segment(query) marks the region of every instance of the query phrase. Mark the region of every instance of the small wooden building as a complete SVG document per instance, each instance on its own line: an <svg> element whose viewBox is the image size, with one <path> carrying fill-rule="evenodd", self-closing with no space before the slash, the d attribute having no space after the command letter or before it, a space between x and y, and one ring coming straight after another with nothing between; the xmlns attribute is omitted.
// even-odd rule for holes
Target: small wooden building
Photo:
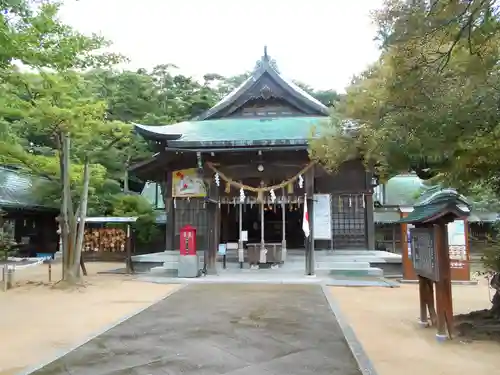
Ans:
<svg viewBox="0 0 500 375"><path fill-rule="evenodd" d="M10 232L19 245L19 254L23 256L34 256L38 253L56 253L58 246L58 239L56 218L59 212L58 208L43 203L37 190L46 180L13 167L5 166L0 166L0 208L2 215L0 222L2 230Z"/></svg>
<svg viewBox="0 0 500 375"><path fill-rule="evenodd" d="M309 216L312 228L313 246L316 250L331 249L374 249L374 235L372 174L366 171L360 159L346 162L334 176L309 159L307 140L329 120L329 109L291 82L283 78L274 68L266 51L250 77L213 107L193 120L171 125L157 126L135 125L137 132L157 146L157 152L153 159L133 167L131 171L144 180L158 182L162 185L167 215L166 250L179 250L179 230L188 223L195 227L198 249L208 250L212 263L219 244L243 241L269 247L279 244L285 249L303 249L306 243L302 226L304 202L307 193ZM322 200L320 207L312 194L328 194L328 200ZM330 217L319 217L320 212Z"/></svg>
<svg viewBox="0 0 500 375"><path fill-rule="evenodd" d="M375 187L374 191L375 213L374 211L376 249L398 253L402 253L402 249L407 247L406 241L407 233L406 226L397 222L407 212L412 211L414 206L427 195L437 191L440 187L427 184L414 173L407 173L395 176L385 183ZM471 253L480 254L487 245L488 237L494 234L494 227L500 216L497 212L488 211L486 207L478 207L472 202L472 212L467 219L468 239Z"/></svg>

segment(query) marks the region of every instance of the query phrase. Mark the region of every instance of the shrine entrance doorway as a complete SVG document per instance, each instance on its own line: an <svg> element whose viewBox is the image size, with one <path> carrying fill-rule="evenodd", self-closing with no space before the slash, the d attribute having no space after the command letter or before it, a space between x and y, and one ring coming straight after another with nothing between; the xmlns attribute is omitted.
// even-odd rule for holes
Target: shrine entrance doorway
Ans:
<svg viewBox="0 0 500 375"><path fill-rule="evenodd" d="M284 203L284 210L285 212L283 216L283 208L281 204L275 204L267 203L263 205L255 204L241 204L242 214L241 230L247 233L245 242L252 243L261 243L262 225L263 225L264 238L264 243L281 243L284 239L289 249L304 249L305 246L302 225L303 208L301 204L293 203ZM221 220L220 243L235 242L239 242L239 230L240 226L239 217L240 204L223 204L221 207ZM261 221L261 214L262 206L264 211L263 219L263 224Z"/></svg>

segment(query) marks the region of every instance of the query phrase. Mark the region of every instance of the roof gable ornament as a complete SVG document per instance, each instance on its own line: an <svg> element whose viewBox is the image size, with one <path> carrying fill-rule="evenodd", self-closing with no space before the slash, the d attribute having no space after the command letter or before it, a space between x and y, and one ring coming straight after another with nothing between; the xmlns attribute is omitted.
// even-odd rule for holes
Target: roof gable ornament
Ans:
<svg viewBox="0 0 500 375"><path fill-rule="evenodd" d="M270 87L266 85L264 85L260 90L261 97L265 100L267 100L271 98L272 96L272 91Z"/></svg>
<svg viewBox="0 0 500 375"><path fill-rule="evenodd" d="M276 60L271 58L268 54L267 47L265 44L264 49L264 53L261 58L261 59L257 61L254 70L256 71L262 68L263 68L265 71L266 67L270 67L276 71L278 73L279 73L279 69L278 69Z"/></svg>
<svg viewBox="0 0 500 375"><path fill-rule="evenodd" d="M264 46L264 53L260 60L257 61L253 72L244 82L211 108L194 119L198 121L220 118L224 118L228 111L236 108L234 103L244 102L245 95L249 95L250 91L254 88L258 81L265 77L265 81L260 83L262 89L259 94L266 100L274 96L272 87L273 84L284 91L286 97L300 107L303 113L312 116L328 116L330 113L328 108L323 104L292 82L284 79L281 75L277 67L276 61L269 56L267 46ZM268 80L273 81L271 85L267 85Z"/></svg>
<svg viewBox="0 0 500 375"><path fill-rule="evenodd" d="M267 45L265 45L264 48L264 55L262 56L262 60L265 61L269 61L269 57L267 53Z"/></svg>

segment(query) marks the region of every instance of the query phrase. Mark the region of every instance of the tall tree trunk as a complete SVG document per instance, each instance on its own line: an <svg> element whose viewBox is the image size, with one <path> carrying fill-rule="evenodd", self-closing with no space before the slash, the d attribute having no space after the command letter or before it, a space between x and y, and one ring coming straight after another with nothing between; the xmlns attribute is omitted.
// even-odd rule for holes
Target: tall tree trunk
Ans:
<svg viewBox="0 0 500 375"><path fill-rule="evenodd" d="M495 293L492 299L492 306L490 311L498 318L500 318L500 273L495 273L492 278L490 282L490 287L494 289Z"/></svg>
<svg viewBox="0 0 500 375"><path fill-rule="evenodd" d="M87 157L84 164L83 181L83 189L79 206L78 231L76 238L76 242L74 248L74 263L70 266L72 266L72 271L75 275L79 275L79 271L81 264L81 260L84 238L85 226L85 222L87 211L88 196L90 175L89 168L89 161Z"/></svg>
<svg viewBox="0 0 500 375"><path fill-rule="evenodd" d="M69 282L74 282L71 270L72 246L70 227L70 215L69 217L71 201L70 178L70 170L69 172L70 164L69 158L70 146L69 134L62 134L62 145L60 154L62 175L61 174L62 186L62 204L61 211L62 217L61 226L61 230L63 249L63 280Z"/></svg>
<svg viewBox="0 0 500 375"><path fill-rule="evenodd" d="M127 158L125 163L124 180L124 187L123 189L125 194L129 193L129 174L128 170L130 165L131 155L130 157L130 152L128 149L127 154Z"/></svg>
<svg viewBox="0 0 500 375"><path fill-rule="evenodd" d="M80 259L80 264L81 270L83 274L83 276L87 276L88 275L84 261L83 256L81 256Z"/></svg>
<svg viewBox="0 0 500 375"><path fill-rule="evenodd" d="M71 248L74 249L76 244L77 238L78 216L79 218L81 208L79 204L77 207L74 215L71 214L71 210L69 210L68 214L71 219L70 222L70 234ZM72 257L72 259L74 256L74 252L73 250ZM73 264L73 259L72 260L71 264Z"/></svg>

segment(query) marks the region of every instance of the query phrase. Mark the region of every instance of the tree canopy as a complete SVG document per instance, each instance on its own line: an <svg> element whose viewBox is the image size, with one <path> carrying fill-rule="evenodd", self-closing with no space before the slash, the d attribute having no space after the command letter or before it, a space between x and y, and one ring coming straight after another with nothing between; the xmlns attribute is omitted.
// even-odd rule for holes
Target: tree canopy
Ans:
<svg viewBox="0 0 500 375"><path fill-rule="evenodd" d="M128 191L133 178L128 176L127 169L131 164L148 158L153 153L149 145L133 133L131 122L153 125L175 123L195 117L208 109L247 78L249 72L229 78L215 73L207 73L201 82L180 73L176 65L165 63L148 70L126 71L113 69L114 64L125 60L124 56L103 52L110 43L97 35L83 35L57 19L60 3L56 1L18 0L2 0L0 4L0 128L0 164L17 165L52 182L37 190L47 204L60 204L60 190L61 138L64 133L71 134L71 180L72 196L78 200L82 191L85 158L89 159L90 179L88 209L89 215L106 215L122 213L124 201L123 193ZM327 105L339 99L334 91L316 91L308 85L297 83ZM133 205L130 201L141 197L126 198L129 207L140 207L143 214L144 206L140 201Z"/></svg>
<svg viewBox="0 0 500 375"><path fill-rule="evenodd" d="M330 132L312 144L311 153L329 167L335 169L344 161L351 158L362 158L368 166L374 166L382 178L388 178L395 174L414 170L424 179L438 178L453 186L466 190L478 184L500 192L499 166L500 104L500 72L499 65L500 29L499 9L495 1L482 0L460 1L417 1L387 0L382 8L373 15L377 23L381 52L379 60L354 79L336 108ZM345 128L346 120L357 125L354 132Z"/></svg>

